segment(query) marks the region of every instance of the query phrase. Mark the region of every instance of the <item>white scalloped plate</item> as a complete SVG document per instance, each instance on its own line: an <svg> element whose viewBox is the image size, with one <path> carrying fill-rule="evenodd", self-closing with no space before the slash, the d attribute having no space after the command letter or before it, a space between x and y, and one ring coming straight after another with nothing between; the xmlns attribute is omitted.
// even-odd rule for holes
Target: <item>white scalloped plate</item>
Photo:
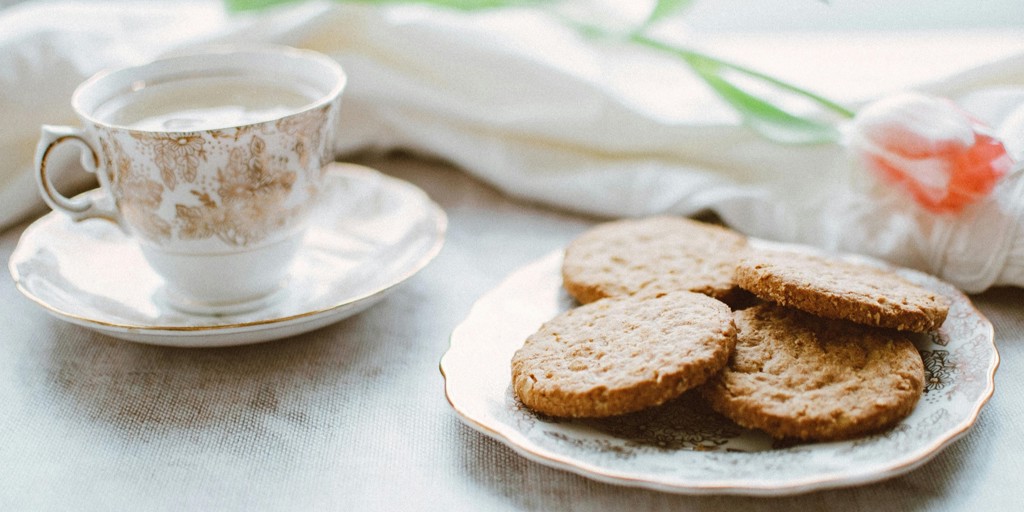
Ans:
<svg viewBox="0 0 1024 512"><path fill-rule="evenodd" d="M447 398L464 423L506 444L529 459L604 482L686 494L782 495L870 483L915 469L969 430L994 390L993 377L999 362L991 324L958 289L929 275L906 269L894 269L905 278L949 297L953 303L949 315L939 332L915 338L926 367L926 391L913 413L887 432L847 441L824 443L781 444L758 432L741 428L712 411L691 393L662 407L616 418L599 420L564 420L539 415L522 406L510 388L510 360L523 341L545 321L576 304L561 288L561 251L557 251L517 271L476 303L466 319L453 331L450 347L441 362ZM885 266L863 257L849 257L854 260ZM776 244L754 240L755 245L780 247Z"/></svg>

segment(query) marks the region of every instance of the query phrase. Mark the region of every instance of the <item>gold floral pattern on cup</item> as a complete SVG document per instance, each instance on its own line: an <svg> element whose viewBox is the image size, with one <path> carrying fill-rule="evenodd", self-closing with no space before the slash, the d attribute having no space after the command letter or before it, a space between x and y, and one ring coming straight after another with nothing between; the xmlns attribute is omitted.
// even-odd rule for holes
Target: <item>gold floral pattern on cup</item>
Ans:
<svg viewBox="0 0 1024 512"><path fill-rule="evenodd" d="M180 238L196 240L216 237L230 245L244 246L263 240L269 231L287 225L302 213L303 206L287 207L287 201L297 180L296 172L291 171L266 153L266 143L259 136L254 136L248 148L235 148L231 152L228 164L219 172L215 183L208 187L200 187L190 192L197 197L198 205L175 204L175 218Z"/></svg>
<svg viewBox="0 0 1024 512"><path fill-rule="evenodd" d="M121 207L121 211L127 223L151 241L161 241L171 238L172 224L159 216L157 212L163 200L165 184L150 178L146 173L138 172L138 167L132 163L132 159L126 154L117 138L100 136L101 153L112 180L116 180L118 186L115 191L115 200Z"/></svg>
<svg viewBox="0 0 1024 512"><path fill-rule="evenodd" d="M150 243L160 245L173 240L199 240L216 239L232 247L245 247L264 242L270 233L278 233L304 217L315 200L322 167L330 157L329 130L334 103L270 122L202 132L171 133L122 130L96 125L103 161L110 174L113 196L129 227ZM216 173L201 174L196 171L199 165L216 165ZM309 171L301 174L295 170Z"/></svg>
<svg viewBox="0 0 1024 512"><path fill-rule="evenodd" d="M179 178L185 182L191 183L195 181L200 162L206 159L205 145L206 141L200 133L169 134L150 132L134 132L130 133L152 152L155 163L159 169L161 178L166 186L171 189L175 189Z"/></svg>

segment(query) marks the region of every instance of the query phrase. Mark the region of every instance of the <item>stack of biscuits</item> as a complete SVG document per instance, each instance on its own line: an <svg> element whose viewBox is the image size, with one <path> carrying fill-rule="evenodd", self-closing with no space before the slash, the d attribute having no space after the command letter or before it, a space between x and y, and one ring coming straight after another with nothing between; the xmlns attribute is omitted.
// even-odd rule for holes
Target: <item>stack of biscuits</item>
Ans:
<svg viewBox="0 0 1024 512"><path fill-rule="evenodd" d="M824 441L853 438L890 427L912 412L924 388L924 363L908 334L938 330L949 310L949 300L885 270L830 257L749 247L745 237L726 228L678 217L655 217L601 224L573 241L566 250L562 270L564 287L581 305L553 318L528 337L512 359L513 390L523 404L536 411L557 417L590 418L620 415L660 405L690 390L699 393L714 409L743 427L759 429L774 437Z"/></svg>

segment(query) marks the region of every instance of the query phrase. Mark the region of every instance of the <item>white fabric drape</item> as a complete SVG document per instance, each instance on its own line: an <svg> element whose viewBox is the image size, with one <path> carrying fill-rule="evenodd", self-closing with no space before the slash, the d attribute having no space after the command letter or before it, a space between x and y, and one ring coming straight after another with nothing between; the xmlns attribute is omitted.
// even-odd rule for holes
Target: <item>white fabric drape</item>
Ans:
<svg viewBox="0 0 1024 512"><path fill-rule="evenodd" d="M444 158L511 195L563 208L606 216L635 216L665 212L688 215L711 209L737 230L755 236L868 254L936 274L973 293L997 284L1024 286L1024 172L1010 174L986 202L972 206L960 216L937 216L908 207L906 198L870 183L839 145L789 146L769 142L741 125L739 118L681 64L644 50L590 41L539 12L521 10L470 14L440 11L421 6L374 7L314 2L237 15L225 13L219 1L137 4L99 1L19 5L0 13L0 228L40 208L30 166L40 124L75 124L68 100L75 86L97 70L145 62L161 55L219 43L277 43L323 51L339 60L351 76L338 135L341 157L354 151L404 149ZM1024 49L1020 32L939 34L753 35L693 42L708 50L798 82L852 105L907 87L950 96L997 129L1018 158L1024 157Z"/></svg>

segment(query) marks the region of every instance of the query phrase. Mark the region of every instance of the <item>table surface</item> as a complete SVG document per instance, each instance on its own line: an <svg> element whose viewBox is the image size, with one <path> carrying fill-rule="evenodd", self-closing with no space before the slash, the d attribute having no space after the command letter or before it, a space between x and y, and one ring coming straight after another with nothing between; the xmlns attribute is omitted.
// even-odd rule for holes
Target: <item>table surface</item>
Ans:
<svg viewBox="0 0 1024 512"><path fill-rule="evenodd" d="M9 278L0 281L0 510L529 510L803 510L1017 510L1024 494L1024 321L1024 289L997 289L974 297L977 307L993 321L1002 363L996 377L996 392L972 430L928 463L908 474L872 485L781 498L699 497L675 495L604 484L537 464L462 424L445 399L438 363L452 330L467 314L474 301L516 269L563 245L598 220L512 200L443 163L398 155L362 162L421 187L448 212L450 225L445 248L431 265L369 311L320 330L286 340L226 349L170 349L122 342L55 319L20 295ZM0 256L6 263L24 226L0 233Z"/></svg>

